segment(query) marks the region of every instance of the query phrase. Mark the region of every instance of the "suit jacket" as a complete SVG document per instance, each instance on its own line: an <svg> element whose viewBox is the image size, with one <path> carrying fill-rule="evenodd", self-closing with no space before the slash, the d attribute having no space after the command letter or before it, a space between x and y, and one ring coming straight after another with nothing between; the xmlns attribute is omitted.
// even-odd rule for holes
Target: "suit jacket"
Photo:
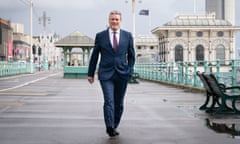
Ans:
<svg viewBox="0 0 240 144"><path fill-rule="evenodd" d="M115 52L111 44L109 36L109 29L103 31L96 34L95 41L95 45L93 49L89 65L88 72L88 76L93 77L95 72L98 61L99 55L100 53L100 61L98 69L98 79L101 80L106 80L111 78L115 72L121 77L125 79L128 79L133 72L133 69L135 61L135 52L133 44L133 38L131 34L131 33L121 29L120 32L118 47L117 51Z"/></svg>

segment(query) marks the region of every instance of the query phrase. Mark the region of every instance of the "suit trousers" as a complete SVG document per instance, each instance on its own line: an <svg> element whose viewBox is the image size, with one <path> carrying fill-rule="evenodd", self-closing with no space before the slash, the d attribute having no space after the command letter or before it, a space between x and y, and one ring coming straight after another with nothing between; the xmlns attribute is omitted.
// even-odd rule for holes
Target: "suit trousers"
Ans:
<svg viewBox="0 0 240 144"><path fill-rule="evenodd" d="M111 79L107 80L100 80L100 82L102 89L104 97L104 106L103 104L104 119L106 127L110 127L117 128L120 122L122 115L124 107L124 98L128 82L128 80L120 78L116 72L112 77Z"/></svg>

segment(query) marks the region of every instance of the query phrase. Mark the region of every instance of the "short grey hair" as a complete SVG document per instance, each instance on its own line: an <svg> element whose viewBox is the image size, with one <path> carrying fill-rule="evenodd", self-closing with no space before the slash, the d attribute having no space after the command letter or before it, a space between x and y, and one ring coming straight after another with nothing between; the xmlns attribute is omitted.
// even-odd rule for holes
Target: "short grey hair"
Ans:
<svg viewBox="0 0 240 144"><path fill-rule="evenodd" d="M119 15L120 17L120 19L122 19L122 15L120 11L114 10L110 12L109 17L109 19L111 15Z"/></svg>

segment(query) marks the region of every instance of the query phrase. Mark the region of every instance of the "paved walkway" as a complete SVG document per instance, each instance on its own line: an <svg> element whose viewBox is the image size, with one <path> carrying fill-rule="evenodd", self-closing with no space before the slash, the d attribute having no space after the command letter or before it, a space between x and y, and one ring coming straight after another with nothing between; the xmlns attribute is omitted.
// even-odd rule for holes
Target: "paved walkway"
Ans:
<svg viewBox="0 0 240 144"><path fill-rule="evenodd" d="M119 128L120 136L114 138L110 138L106 135L103 120L103 116L102 107L103 101L101 89L98 81L91 85L84 79L62 79L62 73L49 73L49 77L43 78L18 88L0 92L0 144L240 144L240 139L238 135L234 137L226 132L217 133L213 130L214 126L226 129L226 126L230 127L234 125L236 129L240 130L240 116L211 116L197 109L203 102L205 98L202 93L192 93L185 90L146 81L142 81L138 84L129 84L125 102L125 109L122 121ZM208 127L206 123L214 124Z"/></svg>

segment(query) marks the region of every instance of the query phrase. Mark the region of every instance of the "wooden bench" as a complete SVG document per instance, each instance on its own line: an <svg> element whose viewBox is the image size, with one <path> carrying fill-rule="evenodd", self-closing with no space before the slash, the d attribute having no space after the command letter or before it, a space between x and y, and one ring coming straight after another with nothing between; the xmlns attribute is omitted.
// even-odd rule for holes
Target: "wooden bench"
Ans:
<svg viewBox="0 0 240 144"><path fill-rule="evenodd" d="M240 87L238 86L228 87L224 86L224 87L220 85L224 85L219 83L213 73L203 73L202 75L206 81L208 86L209 87L211 91L211 95L215 97L214 100L216 104L219 99L220 99L219 105L220 106L215 109L213 108L208 110L216 114L227 114L225 113L234 114L240 114ZM231 106L232 107L229 107L227 102L230 102Z"/></svg>

